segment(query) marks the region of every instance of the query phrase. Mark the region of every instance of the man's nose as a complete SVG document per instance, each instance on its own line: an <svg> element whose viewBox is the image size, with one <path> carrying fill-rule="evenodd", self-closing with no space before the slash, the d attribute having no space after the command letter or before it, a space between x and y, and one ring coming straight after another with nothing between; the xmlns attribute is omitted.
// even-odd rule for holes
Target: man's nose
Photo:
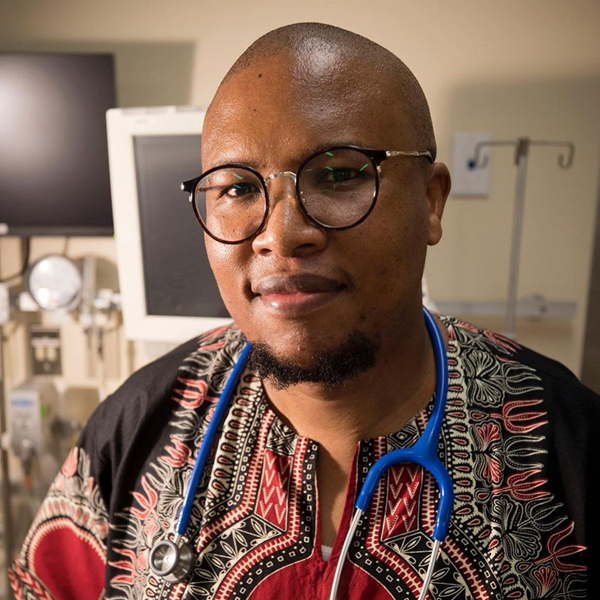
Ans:
<svg viewBox="0 0 600 600"><path fill-rule="evenodd" d="M266 224L260 233L255 236L252 245L254 251L258 254L267 254L273 252L282 257L301 257L318 251L324 248L327 242L327 231L309 220L303 211L296 196L295 178L293 173L286 173L281 176L269 179L267 183L269 194L269 212Z"/></svg>

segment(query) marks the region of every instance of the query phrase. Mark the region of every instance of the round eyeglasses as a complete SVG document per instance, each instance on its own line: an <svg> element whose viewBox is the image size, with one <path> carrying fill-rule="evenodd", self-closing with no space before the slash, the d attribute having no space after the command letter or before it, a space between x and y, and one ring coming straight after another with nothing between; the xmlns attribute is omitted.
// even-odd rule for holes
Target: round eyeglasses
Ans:
<svg viewBox="0 0 600 600"><path fill-rule="evenodd" d="M206 233L217 241L227 244L237 244L252 238L265 227L269 213L269 198L267 184L270 180L283 176L291 176L295 182L296 197L300 207L307 219L322 228L339 230L354 227L366 219L375 206L379 189L380 162L396 156L424 157L433 162L432 154L428 151L393 151L366 149L353 146L337 146L314 153L304 160L296 173L288 171L269 175L265 178L256 170L245 165L231 164L211 168L197 178L184 182L181 186L188 194L198 221Z"/></svg>

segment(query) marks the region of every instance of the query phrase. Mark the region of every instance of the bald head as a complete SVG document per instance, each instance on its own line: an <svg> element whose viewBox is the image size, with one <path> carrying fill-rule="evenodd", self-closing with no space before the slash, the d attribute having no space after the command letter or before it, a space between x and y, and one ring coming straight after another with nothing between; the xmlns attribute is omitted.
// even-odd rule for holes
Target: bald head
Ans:
<svg viewBox="0 0 600 600"><path fill-rule="evenodd" d="M215 98L219 98L219 93L233 78L277 56L287 61L292 79L302 82L319 81L322 86L327 86L328 82L350 80L353 72L364 70L369 72L368 81L364 79L364 86L369 88L368 96L375 102L381 103L382 110L389 108L389 117L392 121L397 115L393 114L399 106L404 113L405 121L411 124L414 140L419 149L429 149L435 158L436 146L429 109L423 90L410 69L397 57L385 48L358 34L329 25L317 23L298 23L273 30L256 40L236 61L223 80Z"/></svg>
<svg viewBox="0 0 600 600"><path fill-rule="evenodd" d="M255 348L263 341L274 362L262 361L262 376L328 385L356 374L354 359L369 345L387 357L399 339L417 339L397 334L422 325L422 275L428 245L436 245L441 237L441 216L450 185L446 166L412 155L388 155L375 170L371 160L352 163L340 147L387 150L436 150L428 108L421 88L408 68L387 50L362 37L337 28L318 24L300 24L278 29L260 38L239 58L222 83L206 115L202 143L202 158L205 175L226 173L235 179L214 187L224 191L205 211L224 211L223 223L234 230L230 217L233 212L259 207L265 217L254 234L237 244L227 244L206 235L206 251L228 311ZM347 217L356 207L370 201L370 213L349 228L329 229L309 214L308 202ZM306 172L310 180L348 194L344 200L301 183ZM374 359L372 351L360 360L360 369L370 369ZM327 163L310 169L316 156L328 156ZM264 287L271 282L280 287L272 293ZM351 365L352 373L338 371Z"/></svg>

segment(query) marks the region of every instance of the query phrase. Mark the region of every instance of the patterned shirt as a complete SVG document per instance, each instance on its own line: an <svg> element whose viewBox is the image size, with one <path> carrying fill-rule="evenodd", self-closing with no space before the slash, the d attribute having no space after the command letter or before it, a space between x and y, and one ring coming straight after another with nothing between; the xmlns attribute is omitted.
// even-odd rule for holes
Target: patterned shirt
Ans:
<svg viewBox="0 0 600 600"><path fill-rule="evenodd" d="M171 535L197 453L221 391L245 341L238 328L220 328L182 346L137 373L97 409L51 487L10 573L17 599L98 600L162 599L175 600L327 600L355 499L370 467L386 452L414 444L428 423L432 402L398 432L358 443L340 529L328 561L322 560L317 471L318 444L287 427L271 408L261 382L249 365L242 376L196 496L187 536L196 555L192 573L187 580L173 585L149 571L148 556L155 543ZM566 368L496 334L444 316L448 331L449 393L438 453L452 476L455 499L449 532L437 561L429 598L449 600L559 599L600 598L598 582L600 523L592 490L600 454L600 398L580 384ZM382 480L354 536L337 596L349 600L417 599L429 558L438 494L434 477L414 464L391 467Z"/></svg>

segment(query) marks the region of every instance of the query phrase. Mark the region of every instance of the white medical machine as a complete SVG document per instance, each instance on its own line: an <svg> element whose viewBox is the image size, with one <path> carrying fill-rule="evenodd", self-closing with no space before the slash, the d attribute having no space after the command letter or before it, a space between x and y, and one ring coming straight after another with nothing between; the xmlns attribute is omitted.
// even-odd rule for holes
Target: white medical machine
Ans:
<svg viewBox="0 0 600 600"><path fill-rule="evenodd" d="M201 137L205 111L195 107L153 107L146 108L112 109L107 112L107 126L112 204L125 334L128 339L177 343L185 342L204 331L231 322L221 299L205 253L203 236L188 201L188 195L181 191L180 183L202 173L201 156Z"/></svg>

